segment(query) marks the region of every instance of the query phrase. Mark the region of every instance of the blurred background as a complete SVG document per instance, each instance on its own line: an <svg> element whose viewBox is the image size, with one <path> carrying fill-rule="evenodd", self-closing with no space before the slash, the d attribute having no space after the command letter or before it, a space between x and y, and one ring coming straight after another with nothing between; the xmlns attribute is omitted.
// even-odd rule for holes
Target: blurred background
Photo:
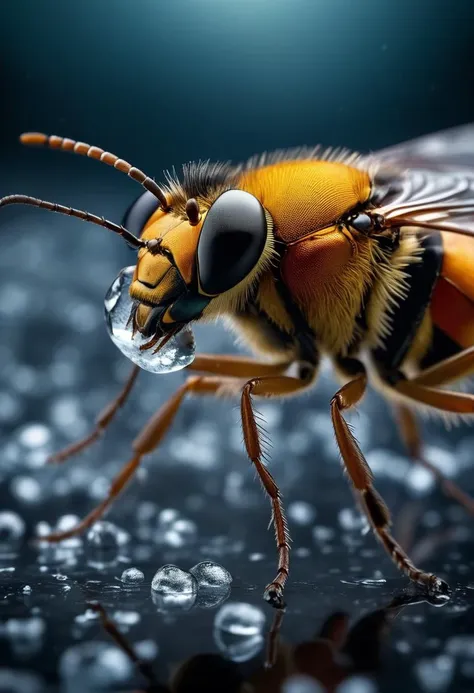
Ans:
<svg viewBox="0 0 474 693"><path fill-rule="evenodd" d="M162 447L146 461L133 483L108 515L110 525L58 549L32 548L28 539L58 525L66 528L100 501L142 424L185 378L183 373L161 376L142 373L130 401L103 440L86 453L60 467L44 467L46 455L86 433L99 410L115 395L130 368L106 334L102 299L121 267L135 263L133 251L103 230L38 210L19 207L2 210L0 218L0 546L0 691L127 690L135 674L86 607L86 599L99 598L134 643L142 643L143 656L154 657L160 681L168 681L178 662L202 652L220 653L232 663L234 680L240 682L263 666L264 637L273 615L261 600L262 587L274 576L274 537L266 529L270 510L243 452L237 402L187 401ZM197 158L240 161L262 151L307 144L340 145L366 152L474 119L474 4L464 1L414 0L330 0L131 0L68 2L18 0L3 7L0 28L1 101L0 194L23 193L82 208L118 222L141 188L107 166L70 155L21 148L17 136L28 129L63 135L108 149L160 180L163 170ZM317 390L298 400L260 404L273 444L270 465L284 493L294 542L283 639L292 645L312 636L335 610L345 610L353 621L386 605L406 584L364 528L340 469L327 407L336 385L324 368ZM377 395L370 394L351 420L383 494L394 514L396 534L428 570L438 571L456 590L450 603L438 610L427 604L410 607L397 619L383 649L382 666L375 671L375 661L347 670L349 693L408 690L441 692L473 690L474 662L472 518L444 496L429 475L406 459L388 410ZM233 574L232 591L211 603L157 604L152 600L149 584L159 567L172 562L187 570L203 559L217 561ZM423 424L430 459L468 492L474 493L473 436L467 426L445 432L437 421ZM218 325L195 330L200 352L232 352L234 339ZM132 592L117 579L128 567L138 567L146 577ZM243 641L229 643L242 621ZM318 691L293 683L289 693Z"/></svg>

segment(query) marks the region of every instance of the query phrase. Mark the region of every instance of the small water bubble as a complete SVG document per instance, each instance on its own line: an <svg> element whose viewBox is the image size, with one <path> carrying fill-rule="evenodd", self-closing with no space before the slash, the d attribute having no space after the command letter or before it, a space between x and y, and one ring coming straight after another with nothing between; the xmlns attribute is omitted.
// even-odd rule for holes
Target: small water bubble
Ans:
<svg viewBox="0 0 474 693"><path fill-rule="evenodd" d="M39 503L42 497L42 489L40 483L32 477L19 475L13 478L10 485L10 490L12 494L18 501L27 505Z"/></svg>
<svg viewBox="0 0 474 693"><path fill-rule="evenodd" d="M19 542L23 536L25 531L25 523L21 517L16 513L12 511L4 510L6 511L0 511L0 545L4 546L14 544Z"/></svg>
<svg viewBox="0 0 474 693"><path fill-rule="evenodd" d="M352 676L341 683L336 690L339 693L377 693L378 688L373 680L364 676Z"/></svg>
<svg viewBox="0 0 474 693"><path fill-rule="evenodd" d="M322 543L331 541L335 536L335 532L333 528L324 526L315 526L313 529L313 537L317 543L321 542Z"/></svg>
<svg viewBox="0 0 474 693"><path fill-rule="evenodd" d="M65 693L83 693L87 690L91 691L116 689L128 683L134 671L133 664L125 653L117 647L104 642L82 642L69 648L62 654L59 664L59 671L61 679L65 685Z"/></svg>
<svg viewBox="0 0 474 693"><path fill-rule="evenodd" d="M232 576L223 566L211 561L203 561L191 568L190 573L196 578L199 588L204 587L228 587L232 582Z"/></svg>
<svg viewBox="0 0 474 693"><path fill-rule="evenodd" d="M251 636L256 635L262 632L265 622L265 616L262 609L248 603L242 602L230 602L223 606L216 615L214 625L216 628L234 635L243 636Z"/></svg>
<svg viewBox="0 0 474 693"><path fill-rule="evenodd" d="M422 659L415 664L415 673L422 690L428 693L445 693L448 689L454 674L454 667L455 663L453 657L446 655L440 655L433 659Z"/></svg>
<svg viewBox="0 0 474 693"><path fill-rule="evenodd" d="M224 653L226 657L236 662L244 662L254 657L262 648L264 643L263 630L265 622L265 616L262 610L248 603L230 602L221 607L217 613L214 622L214 636L216 644L220 651Z"/></svg>
<svg viewBox="0 0 474 693"><path fill-rule="evenodd" d="M369 528L369 524L367 518L354 508L348 507L340 510L338 514L338 521L343 530L363 533Z"/></svg>
<svg viewBox="0 0 474 693"><path fill-rule="evenodd" d="M82 626L90 624L99 620L99 612L91 608L87 608L85 612L77 615L74 620L78 624Z"/></svg>
<svg viewBox="0 0 474 693"><path fill-rule="evenodd" d="M30 672L17 671L3 667L0 671L0 691L3 693L43 693L45 690L43 683L40 678Z"/></svg>
<svg viewBox="0 0 474 693"><path fill-rule="evenodd" d="M32 449L45 446L50 442L51 434L48 428L42 424L38 423L31 423L21 428L18 433L18 442L26 448Z"/></svg>
<svg viewBox="0 0 474 693"><path fill-rule="evenodd" d="M61 573L56 573L52 575L53 578L60 582L66 581L68 578L68 576Z"/></svg>
<svg viewBox="0 0 474 693"><path fill-rule="evenodd" d="M86 538L89 547L104 549L109 549L126 545L130 539L130 535L124 530L118 527L114 524L108 521L99 521L92 526L87 533Z"/></svg>
<svg viewBox="0 0 474 693"><path fill-rule="evenodd" d="M281 693L323 693L323 689L317 681L313 678L305 675L297 674L289 677L283 684L281 689Z"/></svg>
<svg viewBox="0 0 474 693"><path fill-rule="evenodd" d="M43 424L39 423L30 423L20 428L16 433L16 438L20 446L20 460L29 467L37 467L43 465L51 451L51 446L52 438L50 429Z"/></svg>
<svg viewBox="0 0 474 693"><path fill-rule="evenodd" d="M188 519L180 518L173 523L171 527L171 531L175 532L180 535L184 544L190 544L194 542L196 538L197 534L197 528L196 523Z"/></svg>
<svg viewBox="0 0 474 693"><path fill-rule="evenodd" d="M122 270L114 281L107 293L104 301L106 325L111 339L124 355L143 369L156 373L168 373L187 367L195 358L195 346L193 334L189 328L184 329L167 342L166 346L154 354L154 349L141 351L140 347L148 342L150 338L145 338L139 333L133 334L133 327L129 319L133 308L133 302L130 296L129 291L135 269L132 265Z"/></svg>
<svg viewBox="0 0 474 693"><path fill-rule="evenodd" d="M455 657L464 657L470 659L474 659L474 635L468 634L463 634L461 635L456 635L449 638L446 644L446 652Z"/></svg>
<svg viewBox="0 0 474 693"><path fill-rule="evenodd" d="M385 578L378 579L365 578L361 579L347 579L349 580L341 579L340 581L341 583L351 585L361 585L367 587L374 588L383 586L387 582ZM355 566L358 572L361 568L359 566Z"/></svg>
<svg viewBox="0 0 474 693"><path fill-rule="evenodd" d="M23 593L26 594L31 594L32 590L31 586L29 585L25 585L22 590Z"/></svg>
<svg viewBox="0 0 474 693"><path fill-rule="evenodd" d="M146 661L150 661L154 660L157 656L159 651L158 645L151 639L147 639L142 641L136 642L134 647L137 655L140 659Z"/></svg>
<svg viewBox="0 0 474 693"><path fill-rule="evenodd" d="M167 564L159 569L154 576L151 585L152 590L165 594L195 594L197 591L197 582L194 576L188 572L184 571L177 566L171 564Z"/></svg>
<svg viewBox="0 0 474 693"><path fill-rule="evenodd" d="M250 554L249 555L249 561L253 562L257 562L261 561L265 559L265 554L257 552L255 552Z"/></svg>
<svg viewBox="0 0 474 693"><path fill-rule="evenodd" d="M435 484L435 480L433 474L428 470L420 466L413 466L407 474L405 479L408 487L413 491L415 495L425 495L432 490Z"/></svg>
<svg viewBox="0 0 474 693"><path fill-rule="evenodd" d="M140 622L141 618L140 614L135 611L130 611L116 610L112 615L112 619L117 625L129 627L136 624Z"/></svg>
<svg viewBox="0 0 474 693"><path fill-rule="evenodd" d="M142 571L135 567L131 567L124 570L122 574L120 579L123 584L133 586L131 585L136 585L141 584L144 580L144 575Z"/></svg>
<svg viewBox="0 0 474 693"><path fill-rule="evenodd" d="M5 622L4 633L10 642L12 649L16 655L22 658L27 658L35 655L43 648L43 639L46 628L46 623L42 618L35 616L26 619L12 618Z"/></svg>
<svg viewBox="0 0 474 693"><path fill-rule="evenodd" d="M302 526L306 526L312 524L316 517L316 510L312 505L304 501L297 501L290 503L287 509L287 514L289 519L296 524Z"/></svg>

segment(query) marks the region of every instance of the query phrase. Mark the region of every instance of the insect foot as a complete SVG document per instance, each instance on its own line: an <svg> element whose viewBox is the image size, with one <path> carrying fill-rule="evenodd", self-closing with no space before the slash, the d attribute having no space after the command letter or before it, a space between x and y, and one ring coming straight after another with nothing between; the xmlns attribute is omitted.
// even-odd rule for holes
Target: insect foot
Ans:
<svg viewBox="0 0 474 693"><path fill-rule="evenodd" d="M427 574L424 583L430 596L435 597L441 598L445 600L449 600L451 593L451 589L448 583L433 574Z"/></svg>
<svg viewBox="0 0 474 693"><path fill-rule="evenodd" d="M286 608L286 604L283 598L283 588L278 583L274 582L268 585L265 589L264 594L264 600L268 603L274 608L282 610Z"/></svg>

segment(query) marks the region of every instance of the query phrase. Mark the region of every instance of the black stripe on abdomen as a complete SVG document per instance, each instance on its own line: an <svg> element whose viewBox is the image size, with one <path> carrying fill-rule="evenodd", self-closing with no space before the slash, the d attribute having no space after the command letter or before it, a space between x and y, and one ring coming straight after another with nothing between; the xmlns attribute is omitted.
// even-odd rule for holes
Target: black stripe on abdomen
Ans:
<svg viewBox="0 0 474 693"><path fill-rule="evenodd" d="M405 270L408 291L405 298L401 300L391 314L391 332L385 339L383 345L373 350L372 354L378 366L384 371L388 372L398 370L406 356L413 342L426 310L430 303L433 290L441 270L443 255L443 250L441 234L437 232L430 234L422 239L420 243L424 251L419 262L410 264Z"/></svg>

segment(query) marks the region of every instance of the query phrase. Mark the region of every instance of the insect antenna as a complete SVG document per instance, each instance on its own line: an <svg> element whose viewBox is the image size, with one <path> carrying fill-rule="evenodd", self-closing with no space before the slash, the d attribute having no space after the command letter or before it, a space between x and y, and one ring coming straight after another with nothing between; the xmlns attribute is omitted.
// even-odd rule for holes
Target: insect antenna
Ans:
<svg viewBox="0 0 474 693"><path fill-rule="evenodd" d="M126 161L109 152L98 147L74 140L53 135L49 136L42 133L29 132L21 134L20 139L21 143L28 146L44 146L49 148L72 152L81 155L98 160L109 165L126 174L131 178L139 183L157 198L163 211L168 211L170 206L164 193L155 181L138 168L134 167Z"/></svg>
<svg viewBox="0 0 474 693"><path fill-rule="evenodd" d="M136 249L147 247L147 242L138 238L122 226L91 213L59 204L20 194L15 194L4 197L0 199L0 208L12 204L20 204L38 207L61 214L78 218L84 221L98 225L108 229L122 236L126 242Z"/></svg>

